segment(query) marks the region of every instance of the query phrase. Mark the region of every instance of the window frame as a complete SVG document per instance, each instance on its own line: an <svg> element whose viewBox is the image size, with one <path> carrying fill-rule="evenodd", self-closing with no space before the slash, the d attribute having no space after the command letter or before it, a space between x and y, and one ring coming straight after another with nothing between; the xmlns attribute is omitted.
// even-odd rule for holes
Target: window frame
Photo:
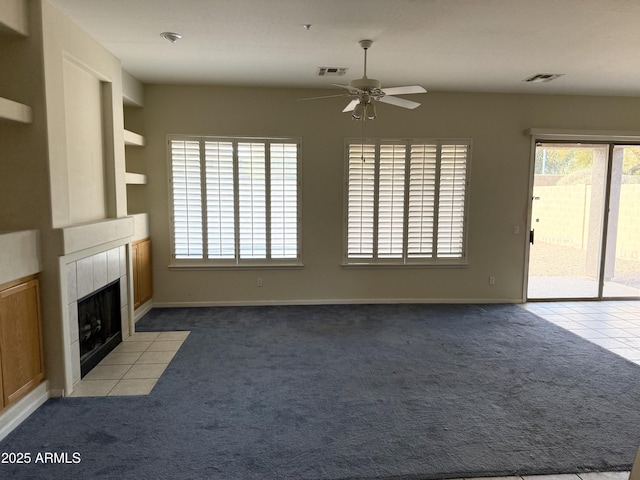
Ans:
<svg viewBox="0 0 640 480"><path fill-rule="evenodd" d="M302 268L302 223L301 219L302 205L302 178L302 142L300 137L258 137L236 136L168 134L166 138L169 231L170 243L170 261L169 268L188 269L232 269L255 268ZM234 219L235 229L234 233L235 241L234 258L222 259L208 259L207 199L205 193L207 188L206 163L204 154L206 142L229 142L233 143ZM200 181L202 209L202 258L177 258L175 238L176 234L175 225L174 186L172 149L172 141L199 141L200 161ZM241 258L239 246L239 193L238 150L236 146L240 143L263 143L265 147L265 182L266 258ZM295 144L297 149L296 166L296 258L271 258L271 206L271 155L270 144Z"/></svg>
<svg viewBox="0 0 640 480"><path fill-rule="evenodd" d="M342 267L438 267L447 268L466 267L468 263L468 236L470 193L470 179L473 143L471 138L345 138L344 147L343 238L343 252ZM411 163L411 146L416 145L433 145L434 143L437 148L435 195L433 235L433 253L431 257L410 257L408 253L408 227L409 191ZM350 148L353 144L373 145L375 152L373 216L374 214L373 235L373 253L371 257L349 257L349 162ZM403 248L399 258L380 258L378 249L380 170L380 145L399 145L405 145L404 185ZM462 252L460 257L437 257L438 233L438 218L440 203L440 190L442 155L442 146L462 145L468 147L465 163L465 182L463 215Z"/></svg>

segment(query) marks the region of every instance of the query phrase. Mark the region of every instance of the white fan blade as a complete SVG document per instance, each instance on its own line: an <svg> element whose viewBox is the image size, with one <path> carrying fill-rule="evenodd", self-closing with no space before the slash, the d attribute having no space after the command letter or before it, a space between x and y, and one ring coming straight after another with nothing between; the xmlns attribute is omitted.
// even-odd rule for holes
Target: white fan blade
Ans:
<svg viewBox="0 0 640 480"><path fill-rule="evenodd" d="M359 99L354 99L344 108L342 112L349 112L354 110L356 106L359 102Z"/></svg>
<svg viewBox="0 0 640 480"><path fill-rule="evenodd" d="M364 93L364 91L360 89L353 87L349 85L337 84L332 84L333 86L337 86L348 90L354 94L360 93Z"/></svg>
<svg viewBox="0 0 640 480"><path fill-rule="evenodd" d="M420 103L408 100L401 98L390 96L384 96L379 99L379 101L385 103L409 109L414 109L421 105Z"/></svg>
<svg viewBox="0 0 640 480"><path fill-rule="evenodd" d="M412 86L406 86L392 87L381 89L387 95L397 95L410 94L425 93L428 91L422 87L423 86L416 85Z"/></svg>
<svg viewBox="0 0 640 480"><path fill-rule="evenodd" d="M349 94L339 94L335 95L330 95L314 97L304 98L298 99L298 101L314 100L326 98L343 97L347 97L352 96Z"/></svg>

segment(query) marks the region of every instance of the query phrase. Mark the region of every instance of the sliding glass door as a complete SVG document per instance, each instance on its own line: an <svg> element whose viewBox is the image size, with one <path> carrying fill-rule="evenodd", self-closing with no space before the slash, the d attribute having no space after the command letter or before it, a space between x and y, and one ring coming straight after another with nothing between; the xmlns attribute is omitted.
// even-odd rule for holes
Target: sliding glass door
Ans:
<svg viewBox="0 0 640 480"><path fill-rule="evenodd" d="M603 296L611 298L630 297L640 297L640 146L629 146L615 145L613 149L611 163L611 178L609 187L609 200L607 234L607 246L604 258L603 279Z"/></svg>
<svg viewBox="0 0 640 480"><path fill-rule="evenodd" d="M615 297L640 297L640 174L640 147L633 145L549 143L540 143L536 146L531 225L531 240L527 299L592 299Z"/></svg>

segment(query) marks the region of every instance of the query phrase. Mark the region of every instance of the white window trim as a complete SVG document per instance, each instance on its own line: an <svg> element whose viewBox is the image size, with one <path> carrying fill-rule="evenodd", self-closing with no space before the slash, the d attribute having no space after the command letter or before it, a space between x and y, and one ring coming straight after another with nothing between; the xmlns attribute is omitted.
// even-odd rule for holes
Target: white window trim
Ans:
<svg viewBox="0 0 640 480"><path fill-rule="evenodd" d="M301 175L302 143L300 137L256 137L234 136L192 135L168 134L166 139L168 202L170 253L170 269L198 270L239 269L269 269L273 268L296 269L303 267L302 256L302 223L301 219L302 205L302 180ZM275 259L271 258L259 259L242 259L238 257L231 259L208 259L206 252L206 219L203 225L203 259L182 259L176 258L175 249L175 243L172 158L171 145L172 140L185 141L216 141L241 142L265 142L267 146L271 143L293 143L297 145L297 258ZM237 173L234 173L234 183L237 187L238 180ZM201 177L201 184L204 188L205 177ZM237 163L234 163L234 172L237 172ZM234 208L237 213L238 207L237 203ZM201 170L203 173L205 167L201 166Z"/></svg>
<svg viewBox="0 0 640 480"><path fill-rule="evenodd" d="M470 181L473 143L471 138L363 138L346 138L344 146L343 221L343 257L341 266L345 268L461 268L468 266L468 235L470 194ZM458 258L409 258L406 251L407 237L407 205L408 189L405 188L404 248L402 258L377 258L377 251L372 258L348 258L348 219L349 197L349 145L362 143L375 145L377 163L379 161L378 157L380 144L391 144L404 143L407 147L407 161L410 155L409 149L412 144L426 144L435 143L439 146L460 144L468 146L468 152L466 162L466 171L462 257ZM378 213L375 209L377 205L379 168L376 168L375 177L375 185L374 230L377 231L377 219ZM409 184L409 166L405 165L405 186ZM434 249L437 244L437 226L434 230ZM440 172L440 158L436 169ZM436 205L434 214L437 215L438 205ZM374 249L376 244L375 233L374 231ZM435 196L439 196L438 191Z"/></svg>

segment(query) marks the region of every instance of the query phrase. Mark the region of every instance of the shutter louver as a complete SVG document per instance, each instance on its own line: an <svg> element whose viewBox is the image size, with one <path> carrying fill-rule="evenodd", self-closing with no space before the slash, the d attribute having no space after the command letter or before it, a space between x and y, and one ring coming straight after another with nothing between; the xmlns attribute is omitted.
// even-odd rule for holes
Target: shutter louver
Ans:
<svg viewBox="0 0 640 480"><path fill-rule="evenodd" d="M350 144L348 151L348 201L347 224L347 258L373 258L374 221L375 170L375 145Z"/></svg>
<svg viewBox="0 0 640 480"><path fill-rule="evenodd" d="M298 195L297 188L297 144L273 143L270 147L270 206L271 220L270 224L271 232L271 258L298 258L298 235L297 228L298 222L297 199Z"/></svg>
<svg viewBox="0 0 640 480"><path fill-rule="evenodd" d="M266 259L267 246L266 217L266 174L265 143L237 143L238 165L238 196L239 218L239 255L241 259Z"/></svg>
<svg viewBox="0 0 640 480"><path fill-rule="evenodd" d="M466 180L468 145L450 145L442 144L441 149L441 157L439 193L437 255L441 258L463 258L466 191Z"/></svg>
<svg viewBox="0 0 640 480"><path fill-rule="evenodd" d="M232 142L205 141L206 196L207 214L207 255L209 259L235 259L235 228L233 146Z"/></svg>
<svg viewBox="0 0 640 480"><path fill-rule="evenodd" d="M378 258L402 258L403 254L404 222L404 211L405 161L406 149L405 145L391 144L382 144L380 148L380 154L378 188Z"/></svg>
<svg viewBox="0 0 640 480"><path fill-rule="evenodd" d="M171 140L172 177L173 209L174 245L175 259L203 259L203 232L200 145L199 141L183 141Z"/></svg>
<svg viewBox="0 0 640 480"><path fill-rule="evenodd" d="M411 145L409 190L408 233L407 253L409 258L427 258L433 256L434 232L435 194L437 154L437 145Z"/></svg>

